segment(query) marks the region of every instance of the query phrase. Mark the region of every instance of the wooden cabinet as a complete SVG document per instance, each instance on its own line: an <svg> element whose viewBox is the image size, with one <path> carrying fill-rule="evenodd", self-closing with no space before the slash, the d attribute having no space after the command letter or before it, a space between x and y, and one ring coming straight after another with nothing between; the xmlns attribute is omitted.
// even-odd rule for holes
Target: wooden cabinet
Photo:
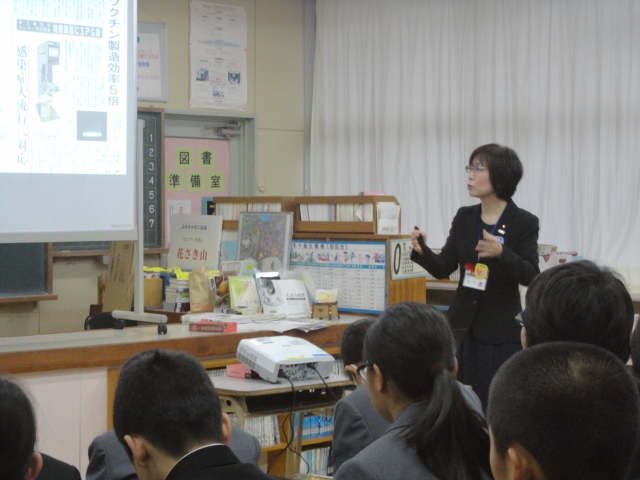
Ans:
<svg viewBox="0 0 640 480"><path fill-rule="evenodd" d="M296 197L276 196L267 196L261 197L254 196L250 197L214 197L212 202L215 208L215 214L223 217L223 230L238 230L238 226L239 214L243 212L263 212L267 213L286 212L294 212L296 205Z"/></svg>
<svg viewBox="0 0 640 480"><path fill-rule="evenodd" d="M296 197L297 206L294 224L294 233L319 233L376 234L377 230L378 204L383 203L392 203L400 205L394 196L309 196L305 197ZM306 215L315 208L326 211L327 220L313 220L314 216ZM356 213L359 208L362 212L359 219ZM350 211L355 213L352 215L345 214Z"/></svg>

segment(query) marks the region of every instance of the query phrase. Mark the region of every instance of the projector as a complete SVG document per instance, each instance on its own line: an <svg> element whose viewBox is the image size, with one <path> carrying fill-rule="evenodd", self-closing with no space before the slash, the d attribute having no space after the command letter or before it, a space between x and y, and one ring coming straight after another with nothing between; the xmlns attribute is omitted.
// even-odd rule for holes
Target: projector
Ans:
<svg viewBox="0 0 640 480"><path fill-rule="evenodd" d="M287 377L292 381L296 381L319 378L318 373L325 379L331 374L335 361L332 356L304 339L287 336L275 336L269 337L240 340L237 351L237 359L259 375L263 379L272 383L285 382Z"/></svg>

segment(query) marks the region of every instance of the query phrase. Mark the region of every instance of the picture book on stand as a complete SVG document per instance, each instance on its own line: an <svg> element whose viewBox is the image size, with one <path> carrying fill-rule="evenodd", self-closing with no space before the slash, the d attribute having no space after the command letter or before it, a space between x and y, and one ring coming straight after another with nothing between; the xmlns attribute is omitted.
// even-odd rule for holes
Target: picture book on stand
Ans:
<svg viewBox="0 0 640 480"><path fill-rule="evenodd" d="M258 213L242 212L240 216L238 228L238 247L237 256L238 260L252 259L256 262L258 271L278 271L288 269L293 227L293 213L289 212L283 213Z"/></svg>
<svg viewBox="0 0 640 480"><path fill-rule="evenodd" d="M168 261L169 268L176 267L189 271L201 266L205 266L210 270L217 270L219 266L219 259L221 243L223 218L219 216L174 214L171 221L171 238Z"/></svg>
<svg viewBox="0 0 640 480"><path fill-rule="evenodd" d="M261 307L260 300L255 280L253 276L245 275L228 277L230 297L230 304L232 309L249 309L254 312L259 312Z"/></svg>
<svg viewBox="0 0 640 480"><path fill-rule="evenodd" d="M282 279L260 278L260 294L263 311L265 313L269 313L288 318L309 318L311 313L307 291L303 281L296 279Z"/></svg>

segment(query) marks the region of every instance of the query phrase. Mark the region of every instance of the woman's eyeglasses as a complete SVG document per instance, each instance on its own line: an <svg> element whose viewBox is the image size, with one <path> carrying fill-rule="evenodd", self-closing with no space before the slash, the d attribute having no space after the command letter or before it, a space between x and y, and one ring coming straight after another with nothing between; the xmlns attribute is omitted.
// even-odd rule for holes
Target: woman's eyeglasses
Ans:
<svg viewBox="0 0 640 480"><path fill-rule="evenodd" d="M472 165L467 165L465 168L466 173L469 174L473 171L473 172L478 173L482 172L486 170L485 166L481 164L476 164Z"/></svg>

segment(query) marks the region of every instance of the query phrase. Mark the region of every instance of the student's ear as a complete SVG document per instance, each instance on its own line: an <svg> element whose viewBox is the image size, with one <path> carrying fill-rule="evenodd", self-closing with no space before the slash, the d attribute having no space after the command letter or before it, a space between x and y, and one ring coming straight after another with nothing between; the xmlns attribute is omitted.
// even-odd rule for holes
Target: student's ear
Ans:
<svg viewBox="0 0 640 480"><path fill-rule="evenodd" d="M378 366L375 363L371 368L373 372L372 379L372 385L377 392L382 392L388 389L388 385Z"/></svg>
<svg viewBox="0 0 640 480"><path fill-rule="evenodd" d="M357 366L353 364L351 364L344 367L346 371L350 373L351 377L358 386L362 385L363 381L361 377L358 373L357 370Z"/></svg>
<svg viewBox="0 0 640 480"><path fill-rule="evenodd" d="M148 468L150 461L150 453L144 438L138 435L125 435L124 439L132 453L132 464L140 468Z"/></svg>
<svg viewBox="0 0 640 480"><path fill-rule="evenodd" d="M518 444L517 444L507 449L507 456L512 478L514 480L536 480L545 478L538 464L528 451Z"/></svg>
<svg viewBox="0 0 640 480"><path fill-rule="evenodd" d="M35 480L38 476L42 468L43 462L42 455L38 452L33 452L30 462L30 465L25 476L25 480Z"/></svg>
<svg viewBox="0 0 640 480"><path fill-rule="evenodd" d="M231 437L232 432L231 421L226 413L222 413L222 442L224 445L228 445Z"/></svg>
<svg viewBox="0 0 640 480"><path fill-rule="evenodd" d="M526 331L524 325L521 329L520 336L521 344L523 349L526 349L527 347Z"/></svg>

